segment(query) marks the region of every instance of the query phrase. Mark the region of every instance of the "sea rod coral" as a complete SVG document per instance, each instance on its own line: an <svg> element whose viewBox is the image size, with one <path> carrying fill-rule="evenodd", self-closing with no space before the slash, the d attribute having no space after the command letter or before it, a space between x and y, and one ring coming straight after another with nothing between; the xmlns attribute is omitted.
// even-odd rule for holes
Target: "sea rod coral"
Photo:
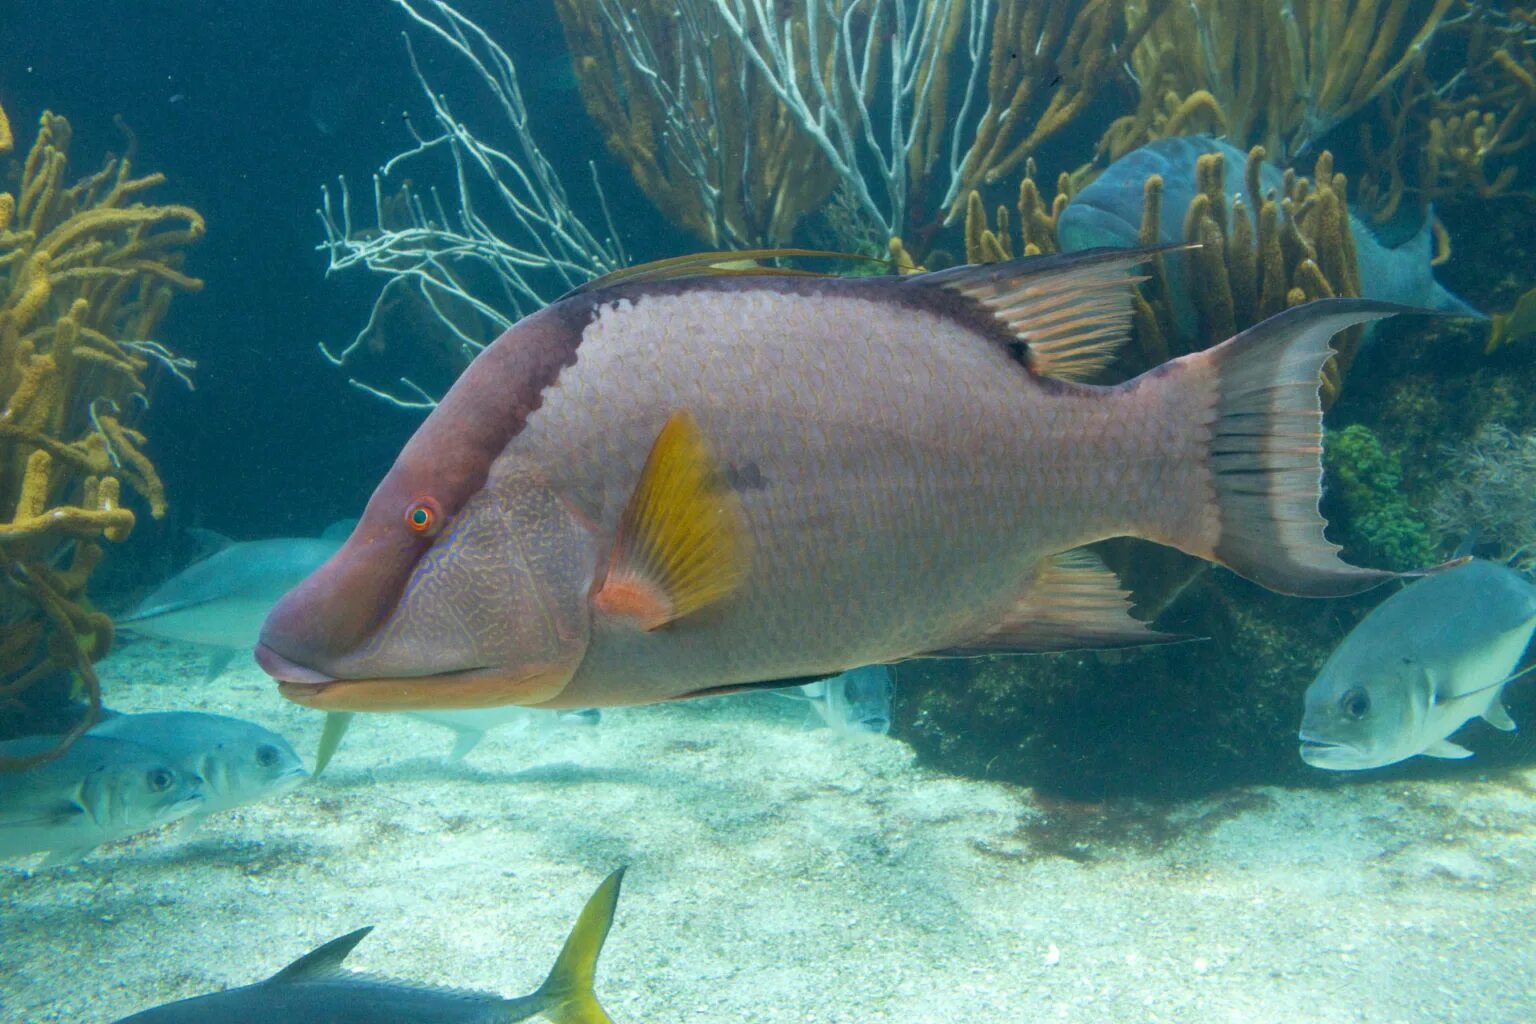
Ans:
<svg viewBox="0 0 1536 1024"><path fill-rule="evenodd" d="M93 609L85 593L88 577L102 555L101 540L120 541L132 530L136 515L124 505L124 484L158 517L165 511L164 489L132 419L147 403L155 372L182 378L192 364L151 339L175 291L196 291L202 283L182 271L183 249L205 232L202 216L187 206L143 204L139 197L164 180L162 174L132 175L132 136L126 153L72 184L67 184L70 127L66 119L44 112L35 142L17 169L11 191L0 191L0 638L0 730L45 701L62 699L57 691L74 671L94 707L100 703L90 662L107 651L113 629L108 617ZM12 143L5 117L0 114L0 158Z"/></svg>

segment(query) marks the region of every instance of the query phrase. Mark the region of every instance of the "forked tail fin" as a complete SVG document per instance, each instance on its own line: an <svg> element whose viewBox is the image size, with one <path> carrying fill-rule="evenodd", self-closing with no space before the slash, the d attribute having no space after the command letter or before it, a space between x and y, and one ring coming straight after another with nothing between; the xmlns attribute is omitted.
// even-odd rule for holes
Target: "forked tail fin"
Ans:
<svg viewBox="0 0 1536 1024"><path fill-rule="evenodd" d="M1395 304L1361 299L1319 300L1288 309L1210 349L1182 357L1151 373L1165 375L1169 386L1209 396L1209 470L1216 510L1194 535L1169 538L1178 548L1218 563L1271 590L1301 596L1338 596L1363 591L1399 574L1351 566L1338 559L1339 547L1324 539L1325 521L1320 513L1322 412L1319 395L1319 374L1331 354L1330 337L1347 327L1400 313L1425 311Z"/></svg>
<svg viewBox="0 0 1536 1024"><path fill-rule="evenodd" d="M619 868L606 878L586 903L545 981L526 1001L530 1009L558 1024L613 1024L597 999L593 987L597 960L611 926L625 868Z"/></svg>

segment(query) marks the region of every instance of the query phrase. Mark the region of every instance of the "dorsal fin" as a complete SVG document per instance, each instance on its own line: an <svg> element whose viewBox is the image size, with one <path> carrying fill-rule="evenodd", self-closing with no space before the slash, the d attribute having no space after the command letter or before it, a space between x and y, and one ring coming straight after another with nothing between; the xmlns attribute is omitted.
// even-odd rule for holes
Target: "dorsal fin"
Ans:
<svg viewBox="0 0 1536 1024"><path fill-rule="evenodd" d="M623 268L591 280L572 290L568 295L582 294L619 284L645 283L686 278L747 276L781 276L826 277L837 275L800 268L771 265L763 261L779 259L798 259L886 263L890 261L875 257L832 251L792 248L761 248L748 250L704 252L684 255Z"/></svg>
<svg viewBox="0 0 1536 1024"><path fill-rule="evenodd" d="M1099 248L1064 254L1028 257L990 264L962 266L903 278L903 286L938 287L974 300L1026 348L1025 365L1035 374L1071 381L1084 380L1109 364L1129 337L1136 285L1147 277L1130 272L1157 254L1190 246L1180 244L1134 249Z"/></svg>
<svg viewBox="0 0 1536 1024"><path fill-rule="evenodd" d="M316 980L333 976L339 973L343 962L357 944L371 932L373 926L366 926L332 940L301 956L268 979L266 984L282 984Z"/></svg>

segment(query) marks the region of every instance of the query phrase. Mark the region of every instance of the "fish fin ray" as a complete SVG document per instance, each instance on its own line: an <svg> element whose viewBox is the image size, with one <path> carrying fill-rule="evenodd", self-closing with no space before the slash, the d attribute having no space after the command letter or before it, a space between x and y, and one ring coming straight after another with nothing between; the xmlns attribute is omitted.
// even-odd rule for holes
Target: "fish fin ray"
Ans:
<svg viewBox="0 0 1536 1024"><path fill-rule="evenodd" d="M317 778L322 774L338 750L344 737L354 718L356 712L344 712L328 711L325 715L321 738L317 747L315 765L311 777Z"/></svg>
<svg viewBox="0 0 1536 1024"><path fill-rule="evenodd" d="M750 542L739 499L733 490L718 485L721 476L692 414L680 410L670 417L656 439L638 483L623 514L608 571L592 602L597 611L635 621L642 629L653 630L726 597L744 581L750 557Z"/></svg>
<svg viewBox="0 0 1536 1024"><path fill-rule="evenodd" d="M1326 523L1319 510L1322 479L1322 413L1319 375L1332 354L1331 337L1345 328L1400 313L1425 312L1413 307L1362 299L1323 299L1288 309L1209 349L1184 356L1152 372L1178 384L1210 395L1208 465L1218 525L1205 536L1157 538L1191 554L1214 561L1273 591L1300 596L1344 596L1408 574L1351 566L1339 559L1340 548L1323 537ZM1125 386L1136 387L1146 376Z"/></svg>
<svg viewBox="0 0 1536 1024"><path fill-rule="evenodd" d="M1464 759L1474 756L1472 751L1446 739L1442 739L1432 744L1420 753L1426 756L1442 759Z"/></svg>
<svg viewBox="0 0 1536 1024"><path fill-rule="evenodd" d="M1490 725L1497 729L1507 732L1517 731L1517 725L1508 713L1506 708L1499 701L1494 700L1482 714L1483 719Z"/></svg>
<svg viewBox="0 0 1536 1024"><path fill-rule="evenodd" d="M531 997L540 1014L557 1024L613 1024L598 1000L593 988L597 962L612 923L625 870L621 866L604 880L585 904L546 979Z"/></svg>
<svg viewBox="0 0 1536 1024"><path fill-rule="evenodd" d="M87 814L83 805L74 800L66 800L53 808L39 814L33 813L26 817L14 816L0 816L0 829L10 828L63 827L79 820Z"/></svg>
<svg viewBox="0 0 1536 1024"><path fill-rule="evenodd" d="M205 671L204 682L210 683L216 680L231 663L240 651L235 648L217 648L212 651Z"/></svg>
<svg viewBox="0 0 1536 1024"><path fill-rule="evenodd" d="M365 926L327 942L300 957L269 978L264 984L280 984L314 980L333 976L340 973L343 963L352 950L372 931L373 926Z"/></svg>
<svg viewBox="0 0 1536 1024"><path fill-rule="evenodd" d="M613 286L692 278L747 276L783 276L826 277L830 274L798 268L770 265L762 261L778 259L801 259L887 263L879 258L834 251L793 248L760 248L734 251L718 251L686 254L619 269L590 280L569 292L566 296L589 293Z"/></svg>
<svg viewBox="0 0 1536 1024"><path fill-rule="evenodd" d="M1158 253L1185 245L1131 249L1091 249L1069 254L1029 257L991 264L964 266L902 278L903 287L939 287L975 301L1026 349L1025 365L1034 373L1066 381L1083 381L1108 365L1130 337L1137 282L1146 279L1131 272Z"/></svg>
<svg viewBox="0 0 1536 1024"><path fill-rule="evenodd" d="M1055 555L1037 565L1024 592L1000 623L954 647L926 653L922 657L960 657L996 653L1039 653L1181 642L1192 638L1156 631L1131 615L1131 595L1096 555L1081 548Z"/></svg>
<svg viewBox="0 0 1536 1024"><path fill-rule="evenodd" d="M445 758L445 762L449 764L456 764L462 761L479 743L484 737L485 733L481 730L469 729L455 729L455 743Z"/></svg>

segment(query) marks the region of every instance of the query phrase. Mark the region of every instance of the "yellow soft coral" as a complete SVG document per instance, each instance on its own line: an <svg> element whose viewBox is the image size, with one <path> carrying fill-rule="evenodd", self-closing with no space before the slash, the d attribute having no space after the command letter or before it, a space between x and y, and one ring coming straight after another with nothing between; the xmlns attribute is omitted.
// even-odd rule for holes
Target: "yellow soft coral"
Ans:
<svg viewBox="0 0 1536 1024"><path fill-rule="evenodd" d="M204 233L203 219L188 207L146 205L137 197L163 180L160 175L132 176L130 156L108 159L103 167L71 184L68 180L69 123L45 112L34 144L21 163L19 178L0 194L0 581L0 716L26 710L28 699L41 699L38 684L72 670L95 702L90 661L108 650L112 622L90 608L84 589L101 552L100 541L123 541L135 523L134 512L120 504L125 482L158 518L165 510L164 488L145 450L147 437L124 419L149 401L144 377L153 364L178 376L189 364L147 338L153 336L173 291L197 289L202 283L181 270L182 249ZM0 154L11 145L9 122L0 110Z"/></svg>

